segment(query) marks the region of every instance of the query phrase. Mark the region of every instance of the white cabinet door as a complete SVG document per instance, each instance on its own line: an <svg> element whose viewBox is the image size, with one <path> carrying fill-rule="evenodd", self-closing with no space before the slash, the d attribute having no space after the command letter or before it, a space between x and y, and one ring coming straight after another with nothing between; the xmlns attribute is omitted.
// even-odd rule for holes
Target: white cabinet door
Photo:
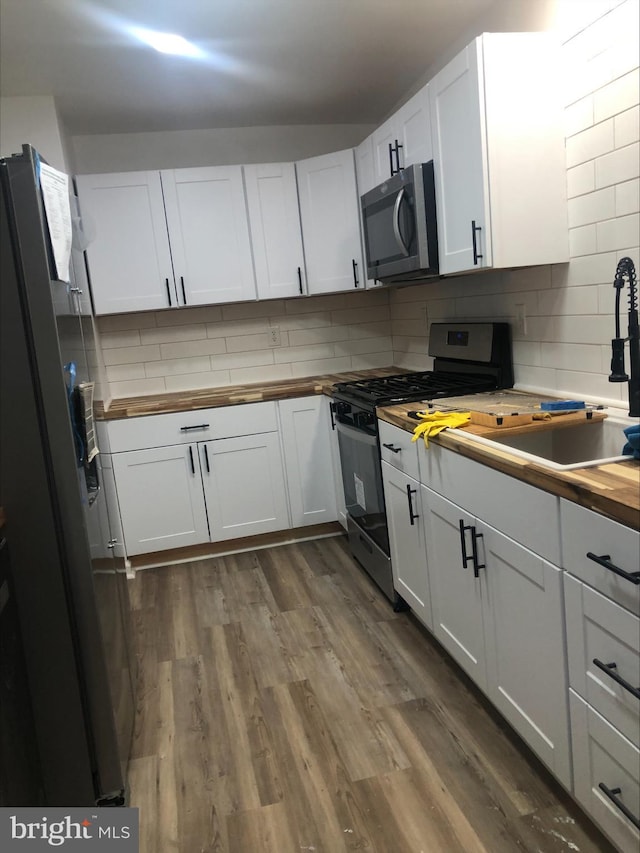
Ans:
<svg viewBox="0 0 640 853"><path fill-rule="evenodd" d="M296 166L309 294L319 294L364 287L365 273L362 265L358 199L353 150L349 149L297 162Z"/></svg>
<svg viewBox="0 0 640 853"><path fill-rule="evenodd" d="M297 527L337 520L337 514L333 468L328 463L331 454L330 443L330 427L326 416L325 399L321 394L316 396L279 401L280 421L292 526Z"/></svg>
<svg viewBox="0 0 640 853"><path fill-rule="evenodd" d="M289 528L289 524L283 468L278 432L271 432L262 434L204 442L199 445L202 474L211 538L214 542L259 534Z"/></svg>
<svg viewBox="0 0 640 853"><path fill-rule="evenodd" d="M177 304L160 177L158 172L130 172L128 173L77 176L76 180L80 210L86 231L96 234L87 248L92 293L96 315L167 308Z"/></svg>
<svg viewBox="0 0 640 853"><path fill-rule="evenodd" d="M124 452L112 456L113 469L117 486L117 494L124 535L126 551L129 556L208 542L209 534L196 444L191 444Z"/></svg>
<svg viewBox="0 0 640 853"><path fill-rule="evenodd" d="M265 299L293 297L304 294L306 281L295 167L293 163L276 164L244 165L244 171L251 236L256 275L258 298Z"/></svg>
<svg viewBox="0 0 640 853"><path fill-rule="evenodd" d="M488 176L486 170L484 99L481 95L482 75L481 39L476 39L430 81L429 89L433 142L436 200L438 215L438 238L440 271L444 274L492 265L489 214Z"/></svg>
<svg viewBox="0 0 640 853"><path fill-rule="evenodd" d="M255 299L256 295L247 215L241 166L178 169L160 172L179 303L189 305L231 302Z"/></svg>
<svg viewBox="0 0 640 853"><path fill-rule="evenodd" d="M566 189L566 164L561 93L558 83L560 71L560 48L551 33L487 33L475 39L429 83L438 223L440 272L446 274L490 267L502 268L564 262L569 260Z"/></svg>
<svg viewBox="0 0 640 853"><path fill-rule="evenodd" d="M429 87L427 84L405 103L395 114L396 134L400 145L399 154L400 167L404 168L414 164L427 162L433 158L429 96Z"/></svg>
<svg viewBox="0 0 640 853"><path fill-rule="evenodd" d="M420 487L417 482L390 464L382 461L382 471L391 555L394 587L396 591L409 605L421 622L432 628L431 602L424 531L424 519Z"/></svg>
<svg viewBox="0 0 640 853"><path fill-rule="evenodd" d="M355 156L358 196L361 196L376 186L376 179L374 163L373 138L370 134L355 150Z"/></svg>
<svg viewBox="0 0 640 853"><path fill-rule="evenodd" d="M374 175L374 186L383 182L403 168L418 163L426 162L432 159L432 147L428 85L414 95L372 134Z"/></svg>
<svg viewBox="0 0 640 853"><path fill-rule="evenodd" d="M425 517L425 532L430 578L434 635L482 689L486 690L487 682L486 658L483 623L483 579L474 577L473 561L467 560L467 569L463 565L463 555L460 522L465 526L464 534L466 554L472 555L470 529L476 521L457 506L426 487L422 485L422 506Z"/></svg>
<svg viewBox="0 0 640 853"><path fill-rule="evenodd" d="M567 788L571 786L571 773L569 735L568 684L565 660L562 600L562 574L560 570L488 525L477 522L477 534L482 537L484 569L479 569L486 587L484 624L488 674L488 694L495 706Z"/></svg>

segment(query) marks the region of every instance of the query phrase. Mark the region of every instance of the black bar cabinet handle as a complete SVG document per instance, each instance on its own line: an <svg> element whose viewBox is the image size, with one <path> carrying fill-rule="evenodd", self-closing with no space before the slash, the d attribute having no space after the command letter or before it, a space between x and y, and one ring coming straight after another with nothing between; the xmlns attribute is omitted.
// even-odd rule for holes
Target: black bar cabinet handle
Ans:
<svg viewBox="0 0 640 853"><path fill-rule="evenodd" d="M618 665L614 662L606 664L596 658L593 659L593 664L609 676L627 691L636 698L640 700L640 688L635 688L615 671Z"/></svg>
<svg viewBox="0 0 640 853"><path fill-rule="evenodd" d="M399 150L403 149L403 145L396 140L395 143L396 165L396 171L398 174L401 170Z"/></svg>
<svg viewBox="0 0 640 853"><path fill-rule="evenodd" d="M414 526L415 520L419 518L419 514L413 512L412 494L416 494L417 490L411 488L410 484L407 484L406 489L409 508L409 512L410 522L411 526Z"/></svg>
<svg viewBox="0 0 640 853"><path fill-rule="evenodd" d="M185 288L184 279L182 276L180 277L182 293L183 297L183 301L185 305L187 304Z"/></svg>
<svg viewBox="0 0 640 853"><path fill-rule="evenodd" d="M480 564L478 560L478 554L477 539L483 539L483 533L476 533L476 526L471 526L472 544L472 559L474 566L473 570L475 578L479 578L479 569L487 568L485 564Z"/></svg>
<svg viewBox="0 0 640 853"><path fill-rule="evenodd" d="M193 450L191 444L189 447L189 451L190 463L192 472L195 476L195 467L194 463Z"/></svg>
<svg viewBox="0 0 640 853"><path fill-rule="evenodd" d="M477 232L482 230L481 226L477 226L475 220L472 220L471 227L472 225L472 236L473 258L474 265L478 265L479 260L483 259L483 254L478 253L477 248Z"/></svg>
<svg viewBox="0 0 640 853"><path fill-rule="evenodd" d="M297 271L299 286L299 292L302 296L303 292L303 287L302 280L301 267L297 267Z"/></svg>
<svg viewBox="0 0 640 853"><path fill-rule="evenodd" d="M640 572L629 573L612 563L610 555L601 555L599 556L591 552L586 553L587 558L597 563L612 572L636 585L640 585Z"/></svg>
<svg viewBox="0 0 640 853"><path fill-rule="evenodd" d="M210 467L209 462L207 445L205 443L204 446L204 451L205 461L207 473L210 473Z"/></svg>
<svg viewBox="0 0 640 853"><path fill-rule="evenodd" d="M352 264L354 283L354 287L358 287L359 283L358 270L358 265L356 260L352 258Z"/></svg>
<svg viewBox="0 0 640 853"><path fill-rule="evenodd" d="M165 278L166 287L169 306L172 307L171 295L170 291L169 280L168 278Z"/></svg>
<svg viewBox="0 0 640 853"><path fill-rule="evenodd" d="M465 531L473 528L469 525L465 525L463 519L459 519L459 524L462 558L462 566L465 570L468 566L468 562L470 558L466 551Z"/></svg>
<svg viewBox="0 0 640 853"><path fill-rule="evenodd" d="M395 173L393 159L393 147L391 143L389 143L388 146L389 153L390 169L390 176L393 177Z"/></svg>
<svg viewBox="0 0 640 853"><path fill-rule="evenodd" d="M402 448L400 447L396 447L391 443L386 444L386 442L383 446L383 447L395 453L397 453L401 452Z"/></svg>
<svg viewBox="0 0 640 853"><path fill-rule="evenodd" d="M185 432L202 429L208 429L210 425L207 422L202 424L184 426L180 428L180 431Z"/></svg>
<svg viewBox="0 0 640 853"><path fill-rule="evenodd" d="M617 787L612 789L608 788L602 781L598 786L603 792L636 828L640 829L640 819L633 814L617 797L621 792L621 788Z"/></svg>

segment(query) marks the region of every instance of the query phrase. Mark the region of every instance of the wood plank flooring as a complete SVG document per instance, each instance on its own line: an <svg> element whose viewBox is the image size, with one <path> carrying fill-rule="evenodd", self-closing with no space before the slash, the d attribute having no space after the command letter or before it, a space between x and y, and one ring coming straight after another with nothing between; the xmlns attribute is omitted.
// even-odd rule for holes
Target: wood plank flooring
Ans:
<svg viewBox="0 0 640 853"><path fill-rule="evenodd" d="M350 556L343 536L141 571L130 585L140 670L140 689L129 779L132 805L140 808L141 853L279 853L361 851L368 853L509 853L514 850L541 853L612 851L611 847L410 613L397 614Z"/></svg>

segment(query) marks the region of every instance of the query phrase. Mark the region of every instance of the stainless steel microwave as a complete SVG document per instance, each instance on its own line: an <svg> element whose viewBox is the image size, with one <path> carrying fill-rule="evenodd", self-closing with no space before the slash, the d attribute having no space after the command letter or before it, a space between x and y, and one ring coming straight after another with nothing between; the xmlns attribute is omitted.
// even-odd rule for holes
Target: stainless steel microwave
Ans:
<svg viewBox="0 0 640 853"><path fill-rule="evenodd" d="M436 210L433 161L407 167L361 197L361 209L368 277L385 282L399 282L438 276L438 256Z"/></svg>

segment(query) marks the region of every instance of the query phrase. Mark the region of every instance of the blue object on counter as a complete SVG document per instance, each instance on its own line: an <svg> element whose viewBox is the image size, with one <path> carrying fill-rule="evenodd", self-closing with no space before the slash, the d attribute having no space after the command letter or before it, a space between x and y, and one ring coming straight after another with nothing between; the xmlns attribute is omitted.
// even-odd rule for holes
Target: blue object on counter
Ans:
<svg viewBox="0 0 640 853"><path fill-rule="evenodd" d="M636 459L640 459L640 425L633 425L622 430L627 438L627 442L622 450L622 455L629 455Z"/></svg>
<svg viewBox="0 0 640 853"><path fill-rule="evenodd" d="M565 401L555 401L541 402L540 407L542 411L572 411L581 409L585 409L585 402L583 401L563 400Z"/></svg>

